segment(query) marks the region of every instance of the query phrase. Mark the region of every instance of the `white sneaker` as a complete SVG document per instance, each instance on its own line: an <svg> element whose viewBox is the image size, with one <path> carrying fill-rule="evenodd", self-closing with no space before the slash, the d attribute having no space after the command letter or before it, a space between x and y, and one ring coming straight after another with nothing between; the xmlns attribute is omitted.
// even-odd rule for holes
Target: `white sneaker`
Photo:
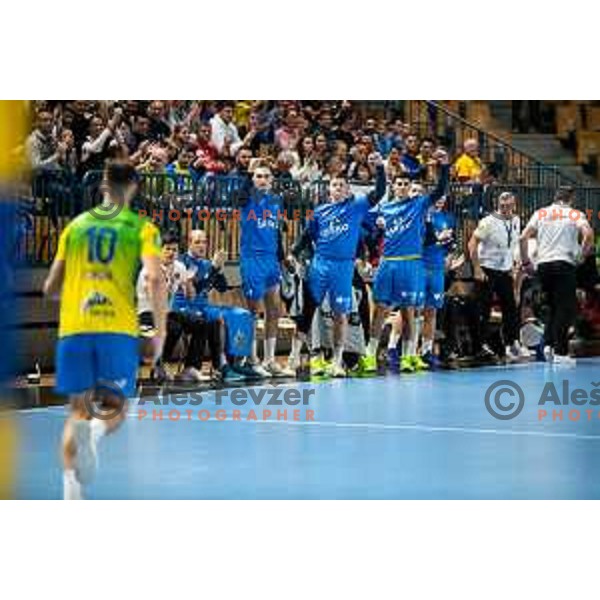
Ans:
<svg viewBox="0 0 600 600"><path fill-rule="evenodd" d="M545 361L550 363L553 362L554 353L552 347L550 346L545 346L543 352Z"/></svg>
<svg viewBox="0 0 600 600"><path fill-rule="evenodd" d="M569 367L573 367L576 366L576 359L567 355L554 355L553 360L553 365Z"/></svg>
<svg viewBox="0 0 600 600"><path fill-rule="evenodd" d="M530 353L528 349L516 341L512 346L506 346L506 354L507 360L511 361L517 361L525 359L530 357Z"/></svg>
<svg viewBox="0 0 600 600"><path fill-rule="evenodd" d="M331 364L327 370L327 374L332 377L337 378L341 378L346 377L346 372L344 368L334 362L334 363Z"/></svg>
<svg viewBox="0 0 600 600"><path fill-rule="evenodd" d="M519 357L523 359L524 358L530 358L531 356L531 352L527 346L523 345L518 342L516 342L516 344L512 347L516 347L517 352Z"/></svg>
<svg viewBox="0 0 600 600"><path fill-rule="evenodd" d="M76 450L75 455L75 474L78 481L84 485L90 483L94 477L97 467L97 454L91 427L91 421L82 419L72 421L72 431Z"/></svg>
<svg viewBox="0 0 600 600"><path fill-rule="evenodd" d="M271 378L272 376L271 372L264 367L264 366L259 363L255 363L257 364L252 364L250 365L252 369L256 375L262 378Z"/></svg>
<svg viewBox="0 0 600 600"><path fill-rule="evenodd" d="M201 371L193 367L188 367L181 373L180 378L187 381L191 381L200 383L203 382L207 382L211 381L211 377L202 374Z"/></svg>
<svg viewBox="0 0 600 600"><path fill-rule="evenodd" d="M290 378L296 376L296 371L288 367L283 367L279 365L276 361L271 361L264 364L264 368L269 372L272 377Z"/></svg>

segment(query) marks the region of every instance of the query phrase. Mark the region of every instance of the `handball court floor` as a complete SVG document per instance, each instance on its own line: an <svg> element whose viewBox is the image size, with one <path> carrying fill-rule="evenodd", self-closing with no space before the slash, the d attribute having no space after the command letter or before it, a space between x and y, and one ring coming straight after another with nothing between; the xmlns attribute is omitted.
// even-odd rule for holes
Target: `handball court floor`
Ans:
<svg viewBox="0 0 600 600"><path fill-rule="evenodd" d="M595 381L600 386L600 359L580 359L575 368L555 368L542 363L373 378L295 384L298 388L313 387L316 391L307 407L314 411L314 422L243 420L253 403L241 407L242 421L230 420L232 405L224 401L221 407L229 413L226 421L215 420L214 393L203 393L203 406L180 406L179 411L193 410L193 418L178 421L139 419L139 407L132 401L127 422L116 434L99 442L99 473L87 492L91 499L515 499L600 498L600 406L544 406L549 416L539 421L537 404L546 382L553 382L562 399L563 379L568 381L571 390L578 387L591 392ZM66 412L62 406L18 411L20 439L17 497L23 499L60 499L63 491L59 443ZM509 380L521 386L526 400L522 412L511 421L492 418L483 401L487 388L497 380ZM211 410L212 420L200 421L196 416L199 409ZM563 421L551 420L552 410L563 410ZM569 410L579 409L579 421L569 420ZM504 394L502 401L505 405L512 399Z"/></svg>

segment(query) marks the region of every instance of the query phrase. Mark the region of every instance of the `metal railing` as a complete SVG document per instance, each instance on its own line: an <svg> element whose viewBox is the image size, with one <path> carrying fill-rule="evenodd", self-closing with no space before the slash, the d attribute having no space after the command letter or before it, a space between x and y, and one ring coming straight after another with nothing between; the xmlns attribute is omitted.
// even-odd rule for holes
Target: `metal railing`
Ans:
<svg viewBox="0 0 600 600"><path fill-rule="evenodd" d="M238 177L222 176L210 176L200 179L160 174L142 176L139 194L133 204L133 209L142 211L165 231L173 230L184 240L192 227L207 230L210 253L219 248L225 250L230 261L239 258L239 221L231 218L233 210L239 207L240 190L243 180ZM68 222L77 214L92 207L100 201L100 172L89 172L81 183L61 172L47 172L34 177L30 196L22 199L18 229L17 258L21 263L41 265L49 263L55 255L60 234ZM536 209L551 203L556 186L525 183L494 183L489 185L456 183L450 183L447 192L448 206L455 214L459 228L459 239L465 241L476 222L493 208L495 198L502 192L509 190L517 196L518 212L524 224ZM328 186L327 181L318 181L308 186L301 186L297 181L276 179L273 190L281 197L288 216L282 227L285 247L289 249L302 227L306 211L327 200ZM600 207L600 188L577 187L575 207L581 210L591 210L596 221ZM362 186L355 186L356 194L370 189Z"/></svg>
<svg viewBox="0 0 600 600"><path fill-rule="evenodd" d="M577 181L561 172L560 167L543 163L534 157L514 147L509 142L469 121L440 103L432 101L405 101L405 118L420 137L430 136L440 141L451 150L456 153L460 152L464 141L473 138L478 140L482 162L490 169L497 180L543 186L578 185Z"/></svg>

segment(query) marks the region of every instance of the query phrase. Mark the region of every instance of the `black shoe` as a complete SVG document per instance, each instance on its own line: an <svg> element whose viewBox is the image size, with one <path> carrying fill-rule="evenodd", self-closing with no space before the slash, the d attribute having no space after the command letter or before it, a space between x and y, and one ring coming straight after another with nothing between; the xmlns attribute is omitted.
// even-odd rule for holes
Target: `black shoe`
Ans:
<svg viewBox="0 0 600 600"><path fill-rule="evenodd" d="M246 380L257 381L264 379L264 377L257 373L253 366L249 364L245 364L243 365L239 364L231 365L231 369L240 375Z"/></svg>

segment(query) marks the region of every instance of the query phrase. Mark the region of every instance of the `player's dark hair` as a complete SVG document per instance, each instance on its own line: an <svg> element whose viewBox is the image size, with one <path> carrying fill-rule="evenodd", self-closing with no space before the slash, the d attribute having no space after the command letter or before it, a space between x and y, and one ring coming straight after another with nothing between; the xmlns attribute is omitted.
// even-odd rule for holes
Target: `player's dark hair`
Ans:
<svg viewBox="0 0 600 600"><path fill-rule="evenodd" d="M163 233L161 237L163 246L168 245L175 244L179 245L179 239L176 233L172 231L168 231L164 233Z"/></svg>
<svg viewBox="0 0 600 600"><path fill-rule="evenodd" d="M401 174L393 176L392 185L396 183L397 180L404 180L413 181L414 179L407 173L403 173Z"/></svg>
<svg viewBox="0 0 600 600"><path fill-rule="evenodd" d="M557 190L555 194L555 201L569 203L573 200L575 193L575 189L571 186L560 186Z"/></svg>
<svg viewBox="0 0 600 600"><path fill-rule="evenodd" d="M128 161L120 159L106 161L104 171L104 181L108 187L121 187L138 181L138 175L133 165Z"/></svg>

